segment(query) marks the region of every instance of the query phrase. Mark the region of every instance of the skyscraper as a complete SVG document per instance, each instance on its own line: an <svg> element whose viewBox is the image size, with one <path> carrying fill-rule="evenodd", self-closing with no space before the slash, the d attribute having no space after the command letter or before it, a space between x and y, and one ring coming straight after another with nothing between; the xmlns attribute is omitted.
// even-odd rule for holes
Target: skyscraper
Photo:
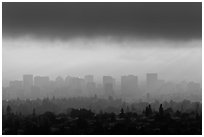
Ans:
<svg viewBox="0 0 204 137"><path fill-rule="evenodd" d="M15 89L17 89L22 88L23 84L22 83L24 82L16 80L14 81L10 81L9 83L9 87L11 87Z"/></svg>
<svg viewBox="0 0 204 137"><path fill-rule="evenodd" d="M20 81L16 80L14 81L10 81L9 86L9 90L8 90L10 95L14 98L18 98L16 97L20 98L23 98L24 97L23 82L24 81Z"/></svg>
<svg viewBox="0 0 204 137"><path fill-rule="evenodd" d="M49 77L47 76L36 76L34 79L34 84L35 86L40 88L44 88L49 86Z"/></svg>

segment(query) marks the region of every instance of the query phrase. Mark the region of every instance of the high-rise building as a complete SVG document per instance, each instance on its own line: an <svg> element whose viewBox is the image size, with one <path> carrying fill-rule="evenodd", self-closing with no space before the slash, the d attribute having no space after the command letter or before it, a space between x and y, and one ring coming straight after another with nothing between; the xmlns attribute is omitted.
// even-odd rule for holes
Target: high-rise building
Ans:
<svg viewBox="0 0 204 137"><path fill-rule="evenodd" d="M106 96L113 96L114 95L114 91L115 79L114 79L110 76L103 76L103 83L104 91Z"/></svg>
<svg viewBox="0 0 204 137"><path fill-rule="evenodd" d="M34 78L34 84L36 87L43 88L47 88L50 84L49 77L47 76L37 76L35 77Z"/></svg>
<svg viewBox="0 0 204 137"><path fill-rule="evenodd" d="M16 89L14 88L18 89L23 87L23 81L20 81L16 80L14 81L10 81L9 83L9 87L13 88Z"/></svg>
<svg viewBox="0 0 204 137"><path fill-rule="evenodd" d="M12 98L23 98L24 97L23 82L24 81L20 81L16 80L14 81L10 81L9 84L9 88L8 89L10 90L8 90L11 95ZM27 91L28 93L28 90Z"/></svg>

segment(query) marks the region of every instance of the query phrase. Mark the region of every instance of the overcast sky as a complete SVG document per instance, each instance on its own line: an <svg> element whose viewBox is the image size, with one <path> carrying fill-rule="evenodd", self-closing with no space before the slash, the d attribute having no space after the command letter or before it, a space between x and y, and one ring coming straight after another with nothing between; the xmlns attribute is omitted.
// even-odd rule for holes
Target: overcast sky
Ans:
<svg viewBox="0 0 204 137"><path fill-rule="evenodd" d="M78 35L117 35L128 36L155 37L171 39L184 39L201 38L202 18L202 3L3 3L3 35L22 35L27 34L42 35L46 37L52 36L65 38Z"/></svg>
<svg viewBox="0 0 204 137"><path fill-rule="evenodd" d="M117 76L130 73L137 75L144 75L147 71L157 72L167 79L190 80L201 81L201 77L202 55L201 51L202 23L202 3L21 3L13 3L3 2L3 7L3 79L7 80L20 77L23 73L27 73L47 75L66 75L70 74L77 75L83 75L87 73L91 73L101 75L107 74Z"/></svg>

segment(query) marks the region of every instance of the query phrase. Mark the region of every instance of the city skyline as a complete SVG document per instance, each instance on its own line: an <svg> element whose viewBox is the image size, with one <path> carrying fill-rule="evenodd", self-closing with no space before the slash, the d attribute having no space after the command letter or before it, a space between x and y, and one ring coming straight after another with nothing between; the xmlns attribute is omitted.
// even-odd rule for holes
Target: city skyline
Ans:
<svg viewBox="0 0 204 137"><path fill-rule="evenodd" d="M64 97L68 98L73 97L82 97L99 96L103 98L111 97L115 97L120 98L131 101L132 100L136 100L145 99L149 98L148 100L149 102L151 95L151 100L157 99L161 95L168 98L173 100L177 98L178 99L183 99L187 98L198 101L202 90L201 84L191 81L183 81L176 83L171 81L167 81L163 79L161 79L157 73L146 73L146 80L141 82L138 77L138 76L130 74L121 76L120 80L118 82L113 76L105 76L101 77L101 82L96 82L94 75L89 74L82 77L68 76L64 78L59 76L54 79L50 79L49 76L35 76L31 74L25 74L22 76L22 80L14 80L9 82L9 86L3 88L3 98L6 99L25 98L23 99L29 98L36 99L34 98L53 97L61 98ZM173 97L176 95L178 97ZM169 97L167 96L172 95Z"/></svg>
<svg viewBox="0 0 204 137"><path fill-rule="evenodd" d="M96 77L95 75L91 74L86 74L82 76L67 75L65 76L58 75L57 77L57 75L52 77L44 75L25 74L21 75L22 79L18 77L17 79L13 79L9 80L7 84L3 85L3 87L4 87L8 86L10 81L23 81L23 76L26 75L32 75L33 77L33 81L36 78L46 78L50 81L54 81L60 78L61 79L66 80L66 78L71 77L73 77L82 79L86 80L84 79L89 79L89 81L93 80L94 82L103 83L103 78L104 76L108 76L112 77L115 81L117 83L122 81L120 80L124 77L133 76L133 77L137 77L138 84L139 82L140 84L147 81L148 77L147 75L150 74L150 75L152 74L156 76L158 79L158 73L153 72L151 73L147 72L149 73L144 74L142 79L137 75L130 73L132 74L126 74L118 76L120 77L115 78L114 76L108 75L104 75L98 76ZM164 80L168 82L172 82L177 83L186 81L184 82L195 82L201 84L200 82L194 81L190 79L186 80L184 79L179 81L175 81L166 79L161 79L159 80Z"/></svg>
<svg viewBox="0 0 204 137"><path fill-rule="evenodd" d="M2 2L2 135L9 135L88 135L202 135L202 2Z"/></svg>

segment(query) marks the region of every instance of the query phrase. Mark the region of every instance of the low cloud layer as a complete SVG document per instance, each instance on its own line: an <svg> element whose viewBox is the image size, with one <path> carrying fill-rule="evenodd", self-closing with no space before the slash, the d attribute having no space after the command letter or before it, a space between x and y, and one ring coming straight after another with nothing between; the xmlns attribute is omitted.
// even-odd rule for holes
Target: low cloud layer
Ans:
<svg viewBox="0 0 204 137"><path fill-rule="evenodd" d="M150 48L154 47L161 48L189 48L202 47L202 43L200 39L191 39L183 41L177 41L165 39L143 39L136 37L127 37L109 36L105 36L85 37L77 37L64 40L58 39L41 38L35 37L31 35L28 35L24 36L14 38L12 37L7 37L3 39L3 47L17 48L24 47L39 47L43 48L54 47L75 48L90 48L107 47L111 47L132 48Z"/></svg>
<svg viewBox="0 0 204 137"><path fill-rule="evenodd" d="M51 41L47 40L40 40L29 38L21 38L17 39L3 39L3 81L21 78L22 74L47 75L51 76L52 79L58 75L60 75L64 77L68 75L79 76L83 76L86 74L93 74L98 77L99 81L103 75L112 75L119 80L121 75L133 74L139 76L139 78L144 80L144 77L147 72L158 72L160 77L167 80L181 81L184 80L201 82L202 76L202 58L201 41L199 40L180 42L160 40L156 41L147 40L145 41L133 40L117 41L113 39L109 40L99 39L88 40L79 38L66 41L55 40Z"/></svg>
<svg viewBox="0 0 204 137"><path fill-rule="evenodd" d="M15 36L30 34L41 37L45 37L65 39L72 37L85 36L101 36L112 35L132 37L133 36L139 36L145 38L157 38L175 40L184 40L201 38L202 34L202 2L192 3L183 2L181 3L158 3L160 2L152 3L144 3L140 2L128 3L60 3L31 3L33 2L25 3L12 3L4 2L2 13L3 19L2 25L3 31L3 36L10 36L17 37Z"/></svg>

